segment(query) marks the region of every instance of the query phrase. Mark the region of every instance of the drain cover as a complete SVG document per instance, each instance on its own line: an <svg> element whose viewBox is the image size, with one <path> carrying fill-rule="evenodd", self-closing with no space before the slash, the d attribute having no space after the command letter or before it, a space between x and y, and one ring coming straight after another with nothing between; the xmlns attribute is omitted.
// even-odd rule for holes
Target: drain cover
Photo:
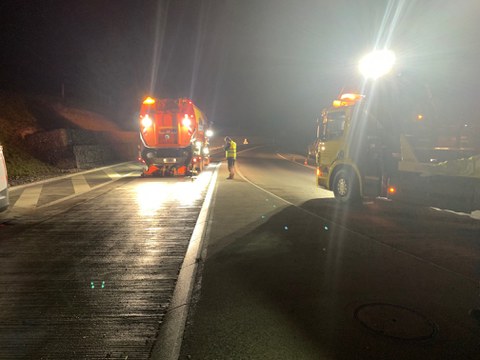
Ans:
<svg viewBox="0 0 480 360"><path fill-rule="evenodd" d="M436 327L434 323L430 321L418 312L401 306L383 303L374 303L360 306L355 312L355 317L366 327L376 333L389 337L407 340L423 340L431 338L436 334Z"/></svg>

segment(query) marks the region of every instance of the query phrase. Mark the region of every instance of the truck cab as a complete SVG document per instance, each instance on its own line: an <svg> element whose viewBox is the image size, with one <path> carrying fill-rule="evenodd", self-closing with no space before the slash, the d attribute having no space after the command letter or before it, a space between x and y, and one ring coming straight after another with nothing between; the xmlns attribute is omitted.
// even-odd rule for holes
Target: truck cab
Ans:
<svg viewBox="0 0 480 360"><path fill-rule="evenodd" d="M147 165L143 175L185 175L201 172L204 165L208 165L208 140L207 131L209 124L205 114L188 98L170 99L157 99L148 97L143 101L140 112L139 121L141 144L140 159Z"/></svg>
<svg viewBox="0 0 480 360"><path fill-rule="evenodd" d="M385 193L386 180L385 175L385 145L380 141L384 136L385 130L379 121L368 110L362 95L358 94L343 94L339 99L334 101L332 106L323 110L318 132L319 139L316 151L317 176L317 185L333 191L336 198L342 202L348 202L358 200L363 196L377 196Z"/></svg>
<svg viewBox="0 0 480 360"><path fill-rule="evenodd" d="M316 150L316 173L317 185L333 191L336 199L344 203L381 196L406 202L465 211L478 208L480 201L480 155L471 156L464 148L440 148L434 130L438 130L438 124L426 122L420 107L413 102L404 101L400 98L377 97L376 99L366 99L360 94L344 94L329 107L323 110L321 120L317 123L318 142Z"/></svg>

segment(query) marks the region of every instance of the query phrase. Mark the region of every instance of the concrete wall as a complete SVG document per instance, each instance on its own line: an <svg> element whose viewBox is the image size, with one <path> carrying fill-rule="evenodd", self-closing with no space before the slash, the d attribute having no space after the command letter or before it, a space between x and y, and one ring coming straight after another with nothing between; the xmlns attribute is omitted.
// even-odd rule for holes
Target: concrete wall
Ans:
<svg viewBox="0 0 480 360"><path fill-rule="evenodd" d="M136 160L138 155L139 135L135 132L97 132L78 129L58 129L50 131L38 132L30 135L25 138L28 147L34 156L43 161L61 168L73 168L86 169L109 164L115 162Z"/></svg>

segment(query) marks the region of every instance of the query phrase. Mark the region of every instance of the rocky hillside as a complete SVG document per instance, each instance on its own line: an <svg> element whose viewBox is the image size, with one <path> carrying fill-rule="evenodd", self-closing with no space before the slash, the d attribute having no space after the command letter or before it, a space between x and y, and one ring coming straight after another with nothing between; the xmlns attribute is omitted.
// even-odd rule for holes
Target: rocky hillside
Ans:
<svg viewBox="0 0 480 360"><path fill-rule="evenodd" d="M136 133L122 131L114 122L99 114L83 109L67 106L55 99L47 99L0 92L0 140L3 146L9 177L10 186L38 180L67 173L78 171L77 167L74 162L63 161L62 166L58 166L58 162L49 161L48 157L40 151L41 147L34 146L36 139L45 139L44 134L57 133L59 128L63 131L76 131L84 134L102 134L104 139L107 134L108 138L131 142L138 137Z"/></svg>

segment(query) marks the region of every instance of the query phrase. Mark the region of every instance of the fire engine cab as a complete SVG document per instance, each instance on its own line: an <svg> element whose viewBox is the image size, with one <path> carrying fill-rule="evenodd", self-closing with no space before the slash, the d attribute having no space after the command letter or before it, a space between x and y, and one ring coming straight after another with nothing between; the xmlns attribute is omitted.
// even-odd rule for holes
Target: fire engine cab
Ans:
<svg viewBox="0 0 480 360"><path fill-rule="evenodd" d="M209 125L208 120L204 113L189 98L169 99L156 99L152 97L147 97L142 104L139 117L140 136L141 140L140 159L146 166L142 176L153 175L170 176L177 175L189 175L196 174L202 171L204 166L208 165L209 156L207 130Z"/></svg>

